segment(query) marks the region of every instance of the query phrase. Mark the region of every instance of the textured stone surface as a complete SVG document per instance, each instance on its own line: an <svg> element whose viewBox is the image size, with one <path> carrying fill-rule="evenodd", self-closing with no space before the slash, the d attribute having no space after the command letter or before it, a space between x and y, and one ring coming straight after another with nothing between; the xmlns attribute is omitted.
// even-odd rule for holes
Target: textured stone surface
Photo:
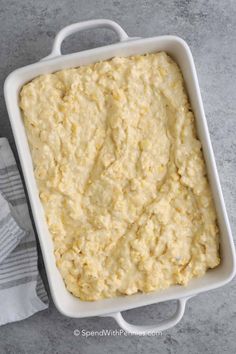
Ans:
<svg viewBox="0 0 236 354"><path fill-rule="evenodd" d="M29 0L0 0L0 79L1 83L0 96L0 136L8 137L13 148L14 143L4 103L2 86L5 78L13 69L35 62L49 53L55 33L65 25L86 19L107 18L118 21L131 36L150 36L164 34L177 34L189 43L194 56L212 141L233 233L236 229L235 205L236 197L235 175L236 171L236 145L235 141L236 123L235 75L236 63L236 4L234 0L211 1L141 0L114 1L96 0L65 0L53 1L43 0L39 1ZM220 353L236 353L236 280L228 285L222 288L196 297L189 301L184 318L177 326L158 337L93 337L73 336L74 329L87 330L118 329L116 323L110 318L70 319L61 316L51 303L49 309L21 322L7 325L0 328L0 353L119 353L123 352L136 353ZM93 47L115 41L116 37L108 31L86 31L67 40L63 47L64 53ZM166 303L129 311L124 316L134 323L148 323L169 315L174 311L174 303Z"/></svg>

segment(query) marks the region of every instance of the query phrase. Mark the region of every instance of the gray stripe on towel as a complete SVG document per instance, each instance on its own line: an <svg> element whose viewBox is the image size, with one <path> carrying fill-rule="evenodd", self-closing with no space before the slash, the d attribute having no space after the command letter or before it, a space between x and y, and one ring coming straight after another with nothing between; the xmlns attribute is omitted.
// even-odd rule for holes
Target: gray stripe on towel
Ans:
<svg viewBox="0 0 236 354"><path fill-rule="evenodd" d="M33 281L36 281L37 279L37 275L30 275L32 276L27 276L20 279L14 280L9 281L2 284L0 284L0 290L3 289L5 289L17 286L23 284Z"/></svg>
<svg viewBox="0 0 236 354"><path fill-rule="evenodd" d="M8 174L8 175L12 172L17 172L18 175L19 173L16 163L15 165L5 166L7 167L1 168L0 169L0 175L4 175Z"/></svg>
<svg viewBox="0 0 236 354"><path fill-rule="evenodd" d="M21 272L18 274L14 274L11 276L6 276L2 278L0 278L0 285L3 281L5 284L6 280L7 282L11 280L16 280L12 278L14 278L19 279L17 278L22 278L22 276L25 277L23 276L28 276L30 274L36 274L37 276L38 272L37 266L33 265L31 270L31 268L30 268L26 271Z"/></svg>

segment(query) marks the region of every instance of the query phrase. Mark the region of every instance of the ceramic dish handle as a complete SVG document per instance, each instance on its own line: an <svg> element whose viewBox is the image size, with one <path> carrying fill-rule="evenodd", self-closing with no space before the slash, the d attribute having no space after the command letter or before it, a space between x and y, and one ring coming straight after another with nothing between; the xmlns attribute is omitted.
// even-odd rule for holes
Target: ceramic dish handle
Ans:
<svg viewBox="0 0 236 354"><path fill-rule="evenodd" d="M129 39L129 37L126 32L122 29L120 25L113 21L105 19L99 19L95 20L91 20L72 24L67 26L60 30L56 36L53 44L52 51L50 55L42 59L43 60L54 58L62 55L61 50L62 43L66 37L67 37L77 32L84 30L98 28L107 28L113 30L118 36L120 41L124 41Z"/></svg>
<svg viewBox="0 0 236 354"><path fill-rule="evenodd" d="M186 297L177 300L177 309L173 316L170 318L159 323L160 324L146 325L136 325L128 323L123 317L121 313L122 312L111 313L101 317L113 317L121 328L126 332L138 335L152 334L157 333L157 334L162 332L163 331L175 326L182 318L184 314L187 301L190 297Z"/></svg>

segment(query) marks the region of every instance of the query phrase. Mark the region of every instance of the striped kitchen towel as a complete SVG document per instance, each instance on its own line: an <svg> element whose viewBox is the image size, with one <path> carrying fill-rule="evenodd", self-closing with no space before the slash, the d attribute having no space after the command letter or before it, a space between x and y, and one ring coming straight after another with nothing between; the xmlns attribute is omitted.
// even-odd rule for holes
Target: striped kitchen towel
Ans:
<svg viewBox="0 0 236 354"><path fill-rule="evenodd" d="M38 271L37 261L38 261L35 235L30 218L25 195L21 179L12 151L6 138L0 138L0 325L27 318L36 312L48 308L48 298Z"/></svg>
<svg viewBox="0 0 236 354"><path fill-rule="evenodd" d="M26 236L27 232L20 227L16 220L14 216L13 211L10 207L9 203L6 201L0 191L0 265L7 257L16 247L20 242L22 238ZM1 177L0 179L0 185L1 183Z"/></svg>

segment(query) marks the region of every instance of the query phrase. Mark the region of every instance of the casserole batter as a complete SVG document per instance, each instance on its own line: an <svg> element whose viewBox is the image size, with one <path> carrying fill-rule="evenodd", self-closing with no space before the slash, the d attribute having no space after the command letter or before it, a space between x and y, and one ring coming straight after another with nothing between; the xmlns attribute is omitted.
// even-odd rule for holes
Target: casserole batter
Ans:
<svg viewBox="0 0 236 354"><path fill-rule="evenodd" d="M69 69L38 77L23 87L20 96L20 103L31 151L38 188L50 232L53 239L57 265L69 291L83 300L93 300L166 288L174 284L187 284L191 278L204 275L208 268L215 268L219 263L219 235L214 207L200 144L195 132L194 119L185 90L182 75L176 64L165 52L153 54L114 59L82 67Z"/></svg>

